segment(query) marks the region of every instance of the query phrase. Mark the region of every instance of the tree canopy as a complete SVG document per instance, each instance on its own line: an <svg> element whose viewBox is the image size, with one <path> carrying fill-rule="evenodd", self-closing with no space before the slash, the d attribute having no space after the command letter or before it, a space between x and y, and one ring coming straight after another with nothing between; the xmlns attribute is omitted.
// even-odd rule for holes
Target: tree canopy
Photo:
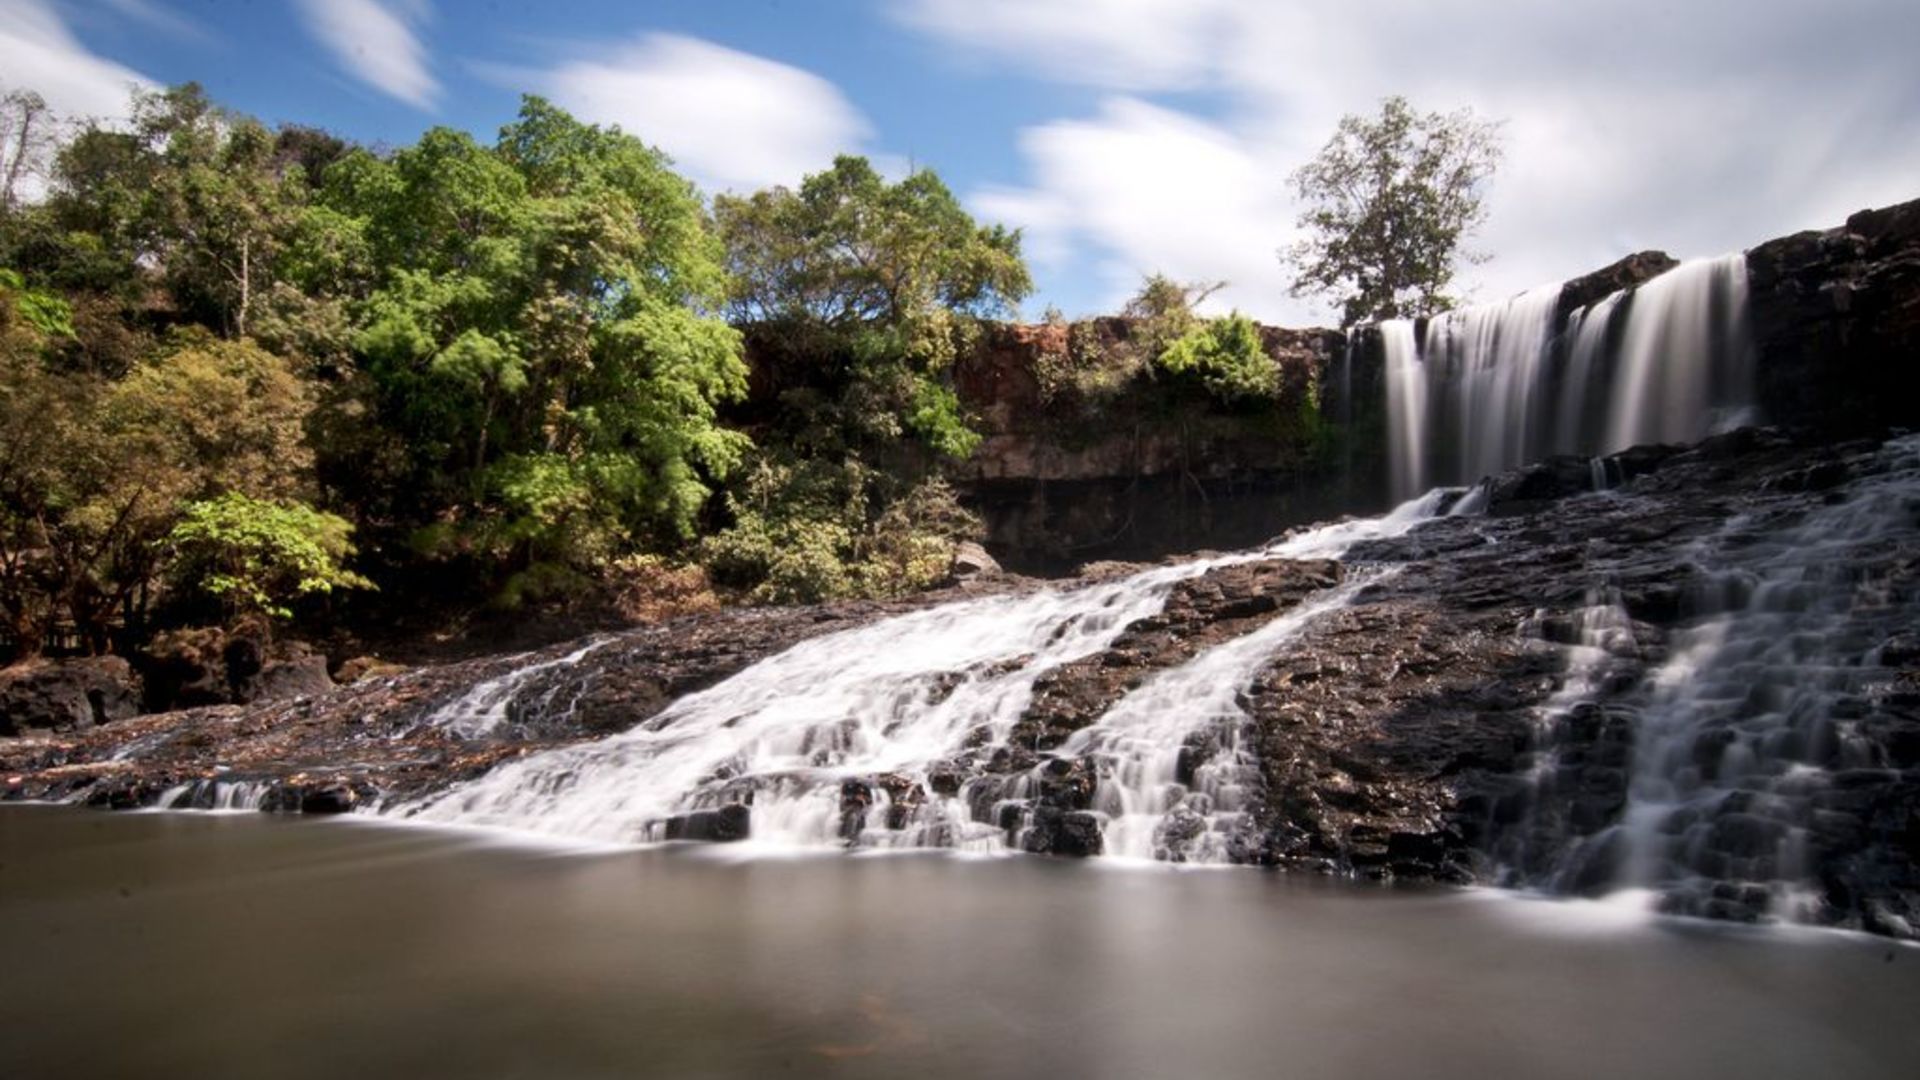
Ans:
<svg viewBox="0 0 1920 1080"><path fill-rule="evenodd" d="M1421 316L1447 309L1455 302L1448 292L1460 263L1477 259L1461 245L1485 219L1484 187L1500 160L1499 126L1463 109L1452 113L1418 113L1402 97L1383 100L1378 116L1346 115L1319 154L1290 177L1293 190L1305 208L1298 222L1306 237L1280 254L1296 273L1293 295L1325 295L1339 305L1343 326L1370 320Z"/></svg>
<svg viewBox="0 0 1920 1080"><path fill-rule="evenodd" d="M610 594L699 600L709 581L767 601L910 591L944 574L953 542L978 528L942 480L943 462L966 456L977 442L954 389L952 367L989 317L1011 315L1031 286L1016 231L975 221L931 170L888 180L863 158L845 157L796 186L707 201L664 155L631 133L585 123L535 96L489 141L443 126L395 149L364 147L311 127L266 124L220 107L196 84L134 93L124 121L63 123L26 89L0 94L0 635L16 655L56 638L107 650L192 620L319 615L321 595L378 583L383 605L451 594L509 605L598 583ZM747 404L746 332L765 336L767 398Z"/></svg>

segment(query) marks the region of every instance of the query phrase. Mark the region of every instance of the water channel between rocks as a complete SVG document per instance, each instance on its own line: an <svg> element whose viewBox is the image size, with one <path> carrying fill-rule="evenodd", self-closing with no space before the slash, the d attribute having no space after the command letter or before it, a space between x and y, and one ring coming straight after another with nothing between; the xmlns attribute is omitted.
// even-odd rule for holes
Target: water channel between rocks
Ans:
<svg viewBox="0 0 1920 1080"><path fill-rule="evenodd" d="M1687 920L1649 920L1603 904L1516 899L1487 892L1369 888L1281 874L1105 867L1096 862L912 854L739 859L713 848L557 852L424 828L246 815L101 814L62 807L0 806L0 945L13 988L0 1027L7 1076L1100 1076L1360 1076L1909 1077L1919 1055L1920 949L1828 931L1734 929Z"/></svg>

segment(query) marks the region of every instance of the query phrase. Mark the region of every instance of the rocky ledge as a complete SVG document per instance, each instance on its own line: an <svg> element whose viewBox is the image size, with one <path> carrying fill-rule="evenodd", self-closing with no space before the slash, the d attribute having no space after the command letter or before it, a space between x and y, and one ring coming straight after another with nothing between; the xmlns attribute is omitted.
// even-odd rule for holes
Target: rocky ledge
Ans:
<svg viewBox="0 0 1920 1080"><path fill-rule="evenodd" d="M1069 855L1099 852L1102 820L1094 800L1104 764L1071 739L1132 689L1218 644L1238 639L1368 567L1397 566L1267 656L1239 697L1257 778L1224 848L1236 861L1373 878L1491 883L1595 894L1634 880L1633 860L1655 859L1666 909L1735 920L1786 915L1903 936L1920 926L1920 578L1920 444L1876 438L1834 444L1752 428L1689 447L1642 447L1606 459L1558 458L1490 479L1472 498L1481 511L1433 519L1399 538L1361 543L1339 562L1254 559L1218 566L1173 588L1159 613L1132 623L1102 651L1041 674L1010 738L983 741L918 775L851 779L840 792L850 838L874 826L902 829L929 795L981 794L972 815L1030 851ZM533 751L635 726L668 704L799 640L979 591L1071 587L1000 577L908 603L723 612L571 643L543 652L410 671L272 705L188 710L0 741L0 778L8 798L69 799L107 806L224 805L330 812L428 794ZM744 804L669 824L669 836L729 840L752 831ZM1675 722L1674 696L1712 691L1715 719L1689 727ZM1220 750L1223 732L1194 731L1181 758L1184 778ZM1779 611L1768 640L1743 641L1729 611ZM1806 685L1771 678L1767 649L1785 649ZM1651 825L1628 814L1634 804L1658 809ZM1722 671L1700 658L1721 639Z"/></svg>

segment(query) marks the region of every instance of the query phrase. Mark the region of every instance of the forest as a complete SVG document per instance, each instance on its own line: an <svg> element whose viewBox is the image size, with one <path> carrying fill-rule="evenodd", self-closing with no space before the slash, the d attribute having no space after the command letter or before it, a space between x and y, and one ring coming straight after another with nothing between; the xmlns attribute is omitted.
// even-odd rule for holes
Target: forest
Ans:
<svg viewBox="0 0 1920 1080"><path fill-rule="evenodd" d="M0 241L0 601L8 650L132 651L167 627L336 622L602 598L637 616L736 602L897 595L944 576L954 543L978 528L943 479L942 462L968 454L975 441L947 371L987 318L1012 316L1031 286L1017 232L975 222L931 170L886 180L862 157L842 157L798 186L706 200L656 149L530 96L491 145L443 127L402 148L366 148L308 126L268 126L220 107L192 84L136 96L126 125L80 124L60 133L30 91L7 95L8 164ZM744 341L751 332L807 371L794 387L749 408Z"/></svg>

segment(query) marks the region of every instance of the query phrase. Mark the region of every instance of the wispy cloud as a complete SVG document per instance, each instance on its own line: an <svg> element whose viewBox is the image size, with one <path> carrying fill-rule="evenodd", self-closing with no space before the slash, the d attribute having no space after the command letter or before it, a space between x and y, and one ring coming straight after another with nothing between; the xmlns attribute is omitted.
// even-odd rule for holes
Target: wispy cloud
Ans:
<svg viewBox="0 0 1920 1080"><path fill-rule="evenodd" d="M1273 252L1274 237L1291 229L1291 211L1273 179L1277 166L1228 129L1131 97L1108 98L1095 117L1043 124L1023 131L1019 143L1032 171L1031 188L986 190L970 201L984 217L1023 227L1041 272L1070 265L1081 243L1096 246L1101 305L1111 310L1138 289L1143 275L1158 272L1186 281L1229 281L1207 304L1212 310L1233 307L1270 316L1286 285Z"/></svg>
<svg viewBox="0 0 1920 1080"><path fill-rule="evenodd" d="M350 74L390 96L415 107L429 111L435 108L443 89L432 72L429 57L417 30L431 18L431 5L424 0L299 0L298 5L309 30Z"/></svg>
<svg viewBox="0 0 1920 1080"><path fill-rule="evenodd" d="M870 135L870 124L831 82L802 69L693 38L668 34L649 34L610 50L565 61L537 75L536 83L560 104L588 121L617 125L665 151L706 188L743 190L796 182L806 173L827 166L837 152L857 152Z"/></svg>
<svg viewBox="0 0 1920 1080"><path fill-rule="evenodd" d="M1231 300L1268 318L1297 321L1325 314L1286 297L1274 254L1293 234L1286 175L1319 148L1344 112L1371 112L1385 95L1400 94L1429 110L1465 106L1506 121L1508 155L1490 194L1491 219L1478 245L1496 256L1470 276L1486 299L1590 269L1638 247L1662 247L1681 255L1713 254L1795 229L1836 223L1853 209L1920 196L1920 69L1907 54L1920 35L1920 7L1907 0L1834 0L1819 6L1727 0L1620 0L1603 20L1584 7L1523 0L1393 0L1277 3L1242 0L907 0L897 16L961 56L1034 77L1114 90L1095 114L1032 125L1019 136L1029 175L1023 185L975 193L972 202L1028 225L1041 252L1118 277L1131 268L1236 280ZM1177 108L1147 104L1143 95L1183 90ZM1834 26L1873 27L1867 34L1835 34Z"/></svg>
<svg viewBox="0 0 1920 1080"><path fill-rule="evenodd" d="M213 36L206 27L152 0L102 0L107 9L126 20L186 42L203 43L212 40Z"/></svg>
<svg viewBox="0 0 1920 1080"><path fill-rule="evenodd" d="M137 71L91 53L46 0L11 0L0 6L0 81L7 89L26 88L40 93L55 113L71 119L124 117L128 111L131 90L155 88L155 82Z"/></svg>

